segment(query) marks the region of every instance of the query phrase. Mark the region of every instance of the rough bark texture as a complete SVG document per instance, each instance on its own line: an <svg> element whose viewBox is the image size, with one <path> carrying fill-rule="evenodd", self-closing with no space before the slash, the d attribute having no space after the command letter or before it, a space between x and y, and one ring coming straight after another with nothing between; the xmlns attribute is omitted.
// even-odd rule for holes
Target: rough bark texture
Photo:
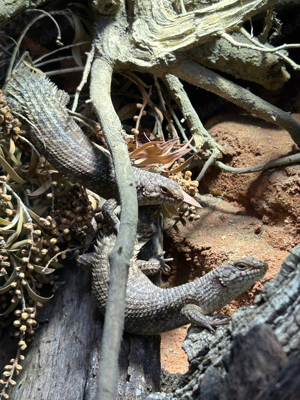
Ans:
<svg viewBox="0 0 300 400"><path fill-rule="evenodd" d="M61 280L65 281L65 285L59 290L51 302L45 305L40 311L38 318L39 326L34 340L25 353L26 358L22 363L23 370L16 379L17 383L9 392L10 399L17 400L21 399L50 400L64 399L69 400L94 400L96 396L96 383L100 353L103 324L103 318L97 308L96 303L91 293L89 272L80 270L72 262L62 273ZM160 336L137 336L124 333L119 360L118 399L144 399L149 393L160 390ZM10 337L10 329L3 332L0 344L0 370L15 356L18 341Z"/></svg>
<svg viewBox="0 0 300 400"><path fill-rule="evenodd" d="M256 299L254 306L242 308L233 315L231 324L227 327L218 328L215 335L195 327L191 327L183 346L188 355L190 363L190 371L182 378L181 387L175 391L175 398L172 394L167 396L160 394L152 395L151 399L167 398L221 400L271 399L275 398L296 399L299 394L299 366L300 344L300 312L300 246L296 246L292 251L283 264L279 276L271 283L267 283L262 292Z"/></svg>
<svg viewBox="0 0 300 400"><path fill-rule="evenodd" d="M37 0L33 1L23 0L0 0L0 21L4 21L21 12L29 8L35 8L45 3L50 0Z"/></svg>
<svg viewBox="0 0 300 400"><path fill-rule="evenodd" d="M257 50L239 48L233 45L223 38L211 40L190 50L190 58L208 68L212 68L232 75L237 78L245 79L245 69L247 72L247 81L252 81L262 85L268 89L275 90L283 86L285 82L289 79L289 74L284 67L284 61L279 59L277 55L270 53L263 53ZM237 32L232 32L231 37L238 42L253 45L246 37ZM260 73L256 73L259 67Z"/></svg>

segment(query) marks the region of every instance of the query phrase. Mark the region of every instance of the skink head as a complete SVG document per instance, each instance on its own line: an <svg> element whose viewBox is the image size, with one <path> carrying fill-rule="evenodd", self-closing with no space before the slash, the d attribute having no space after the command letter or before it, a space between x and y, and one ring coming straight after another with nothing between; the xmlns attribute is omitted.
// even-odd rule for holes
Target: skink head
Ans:
<svg viewBox="0 0 300 400"><path fill-rule="evenodd" d="M268 264L260 260L253 257L245 257L238 260L228 262L228 263L221 266L213 271L220 284L224 287L231 298L232 299L251 287L255 282L264 276L268 269Z"/></svg>
<svg viewBox="0 0 300 400"><path fill-rule="evenodd" d="M152 179L147 179L147 182L143 182L143 185L137 186L137 193L139 205L153 205L168 204L172 204L176 205L181 203L184 199L183 192L180 185L176 182L170 179L157 174L151 173Z"/></svg>

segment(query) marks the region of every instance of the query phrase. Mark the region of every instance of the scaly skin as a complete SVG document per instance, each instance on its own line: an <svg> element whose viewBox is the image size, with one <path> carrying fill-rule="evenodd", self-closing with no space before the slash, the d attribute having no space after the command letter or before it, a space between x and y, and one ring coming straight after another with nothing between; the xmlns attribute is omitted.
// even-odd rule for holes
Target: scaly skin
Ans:
<svg viewBox="0 0 300 400"><path fill-rule="evenodd" d="M119 197L111 156L91 142L67 111L66 106L69 100L68 94L55 86L46 76L36 72L24 64L20 64L14 71L5 86L4 92L8 97L8 102L12 108L16 107L24 113L35 128L31 133L30 140L42 155L56 168L61 172L67 175L69 179L78 182L107 199ZM172 204L177 204L183 201L183 193L179 184L163 176L133 167L139 205Z"/></svg>
<svg viewBox="0 0 300 400"><path fill-rule="evenodd" d="M214 321L204 316L218 310L249 288L267 272L268 265L264 262L252 257L246 257L239 260L228 262L194 281L171 289L165 289L155 286L144 274L139 268L136 261L137 254L141 246L137 244L130 264L126 295L125 318L125 331L141 335L149 335L171 330L186 324L191 323L210 329L214 326L221 324L225 321ZM115 235L111 234L100 239L96 245L94 256L88 258L92 268L92 287L100 310L104 315L108 294L109 263L108 255L115 242Z"/></svg>

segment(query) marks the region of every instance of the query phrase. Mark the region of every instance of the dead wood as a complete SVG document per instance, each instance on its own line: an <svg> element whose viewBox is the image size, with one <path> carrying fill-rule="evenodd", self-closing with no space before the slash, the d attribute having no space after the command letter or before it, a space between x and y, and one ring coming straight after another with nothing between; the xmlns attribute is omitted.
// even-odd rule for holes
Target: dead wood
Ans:
<svg viewBox="0 0 300 400"><path fill-rule="evenodd" d="M300 299L300 246L297 245L283 263L279 274L272 282L266 284L261 294L256 298L254 306L244 307L233 314L231 324L227 327L218 328L215 334L195 327L190 328L183 346L188 355L190 363L190 368L188 373L182 377L180 388L175 391L174 395L169 395L165 398L220 400L272 399L274 398L297 399L300 384L299 375L300 337L299 321ZM151 396L152 400L163 398L161 394Z"/></svg>

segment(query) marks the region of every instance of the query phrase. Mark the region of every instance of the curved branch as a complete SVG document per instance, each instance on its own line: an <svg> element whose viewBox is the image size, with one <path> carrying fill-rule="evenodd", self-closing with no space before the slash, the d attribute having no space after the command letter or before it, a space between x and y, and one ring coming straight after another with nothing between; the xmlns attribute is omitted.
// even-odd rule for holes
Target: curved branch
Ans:
<svg viewBox="0 0 300 400"><path fill-rule="evenodd" d="M172 68L170 72L189 83L214 93L258 116L283 128L288 132L296 144L300 146L300 124L287 113L272 105L253 94L248 90L243 88L236 84L207 69L195 62L186 60Z"/></svg>
<svg viewBox="0 0 300 400"><path fill-rule="evenodd" d="M205 163L201 171L198 176L197 175L196 181L200 182L201 181L203 177L210 165L214 164L214 163L220 152L218 149L214 149L212 153L208 159Z"/></svg>
<svg viewBox="0 0 300 400"><path fill-rule="evenodd" d="M226 33L223 33L219 36L222 37L230 43L238 48L244 48L258 51L262 53L273 53L284 60L291 65L293 69L298 70L300 69L300 65L296 64L295 62L285 55L279 52L282 50L299 48L300 44L285 44L281 46L270 48L267 47L254 38L252 38L244 28L243 28L238 31L243 34L247 39L251 41L254 45L247 44L245 43L237 42L233 37Z"/></svg>
<svg viewBox="0 0 300 400"><path fill-rule="evenodd" d="M288 165L295 163L300 162L300 153L276 159L273 159L265 163L254 166L239 168L232 167L225 164L220 161L215 161L214 164L219 167L219 168L231 173L236 174L249 173L268 170L269 169L281 166Z"/></svg>
<svg viewBox="0 0 300 400"><path fill-rule="evenodd" d="M113 107L110 94L111 82L113 67L111 63L103 58L96 58L92 64L90 94L98 118L103 130L110 151L112 155L122 208L119 233L115 245L110 254L109 258L111 270L110 275L109 294L108 298L101 351L101 359L99 365L99 373L97 395L100 400L114 400L117 386L118 372L118 358L124 323L125 294L129 263L135 240L138 208L136 192L132 169L126 145L122 138L122 128L118 117Z"/></svg>
<svg viewBox="0 0 300 400"><path fill-rule="evenodd" d="M213 149L217 148L220 151L224 153L224 148L220 145L212 138L204 127L189 98L182 84L179 79L175 76L171 74L166 74L165 79L170 90L176 102L188 124L191 132L194 136L194 139L196 143L196 147L200 147L207 142L209 146Z"/></svg>
<svg viewBox="0 0 300 400"><path fill-rule="evenodd" d="M282 166L289 165L300 162L300 153L287 156L269 160L268 162L252 166L239 168L230 166L220 161L214 160L214 162L209 164L209 166L213 164L223 170L235 174L242 174L263 171L274 168ZM206 166L207 161L199 159L200 160L194 160L186 167L191 169L197 166L202 165ZM203 169L202 167L201 174L202 174ZM199 180L199 177L196 179Z"/></svg>

